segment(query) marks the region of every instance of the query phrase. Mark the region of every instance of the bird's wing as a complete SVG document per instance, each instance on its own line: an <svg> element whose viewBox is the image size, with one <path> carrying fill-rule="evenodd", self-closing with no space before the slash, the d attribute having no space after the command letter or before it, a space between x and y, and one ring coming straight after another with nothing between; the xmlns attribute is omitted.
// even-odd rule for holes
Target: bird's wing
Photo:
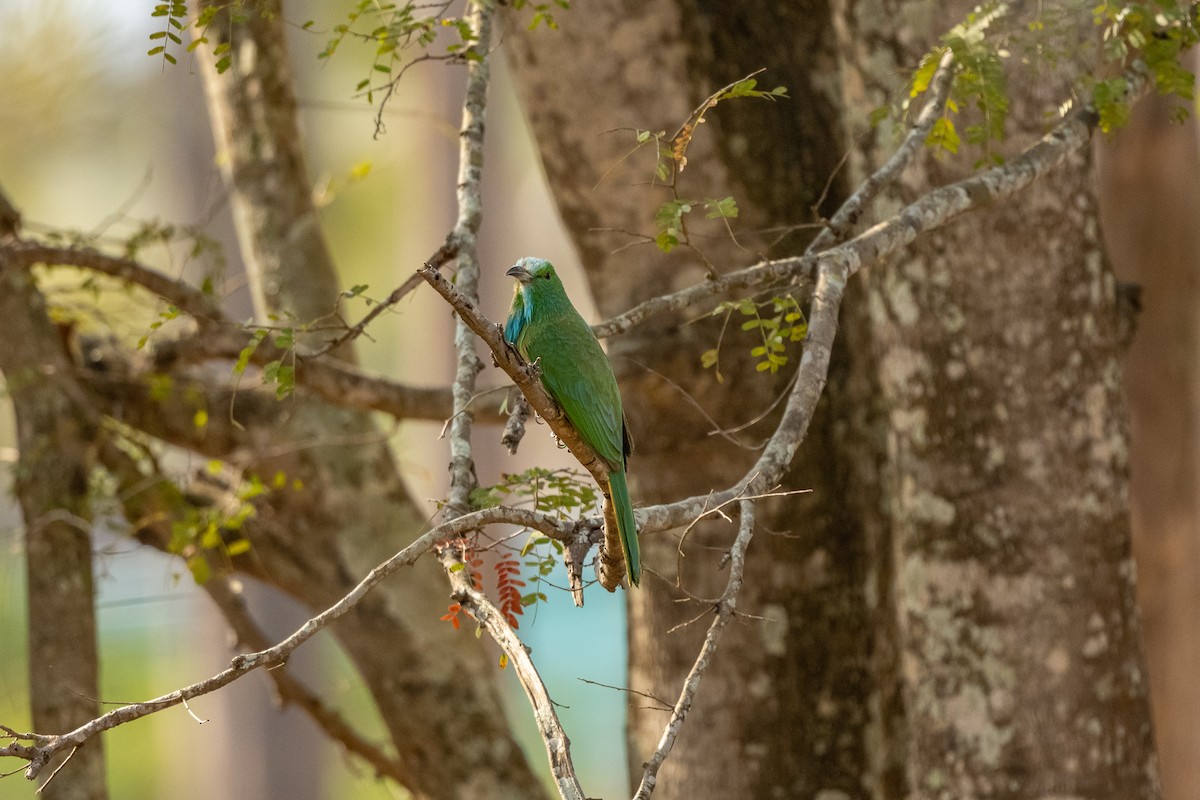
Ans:
<svg viewBox="0 0 1200 800"><path fill-rule="evenodd" d="M579 325L559 325L548 335L540 330L535 317L526 339L536 343L530 349L530 356L540 359L543 384L588 445L614 470L624 468L624 430L622 406L618 387L607 358L597 341L580 317Z"/></svg>

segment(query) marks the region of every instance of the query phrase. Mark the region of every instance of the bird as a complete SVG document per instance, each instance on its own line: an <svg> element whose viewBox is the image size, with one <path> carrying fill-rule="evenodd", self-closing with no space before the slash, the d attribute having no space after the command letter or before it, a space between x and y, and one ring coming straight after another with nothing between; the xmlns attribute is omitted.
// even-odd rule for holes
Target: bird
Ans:
<svg viewBox="0 0 1200 800"><path fill-rule="evenodd" d="M505 273L517 280L510 310L504 326L504 338L530 363L537 362L543 386L584 441L604 463L608 473L609 500L613 508L629 579L633 586L639 586L641 570L636 524L626 478L627 460L632 448L618 386L609 361L590 327L572 304L552 263L542 258L524 257Z"/></svg>

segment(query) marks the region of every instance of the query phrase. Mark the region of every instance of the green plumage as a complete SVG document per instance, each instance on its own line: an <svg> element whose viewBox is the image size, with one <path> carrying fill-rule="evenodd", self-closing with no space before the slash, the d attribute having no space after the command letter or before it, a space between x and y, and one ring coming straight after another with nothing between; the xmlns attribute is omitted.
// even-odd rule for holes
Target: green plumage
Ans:
<svg viewBox="0 0 1200 800"><path fill-rule="evenodd" d="M517 279L518 284L505 326L505 337L527 361L539 361L542 384L584 440L604 462L608 470L611 497L630 581L635 586L640 582L640 560L635 520L626 481L626 459L631 449L618 387L607 357L587 323L572 305L551 263L542 259L522 258L507 274Z"/></svg>

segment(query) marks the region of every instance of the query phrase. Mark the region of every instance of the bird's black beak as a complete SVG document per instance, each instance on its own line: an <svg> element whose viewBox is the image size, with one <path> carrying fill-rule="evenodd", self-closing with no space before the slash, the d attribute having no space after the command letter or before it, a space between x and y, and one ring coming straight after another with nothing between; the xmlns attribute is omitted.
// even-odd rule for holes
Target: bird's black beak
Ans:
<svg viewBox="0 0 1200 800"><path fill-rule="evenodd" d="M505 274L516 279L522 284L528 283L531 279L531 275L526 269L519 265L515 265L507 270Z"/></svg>

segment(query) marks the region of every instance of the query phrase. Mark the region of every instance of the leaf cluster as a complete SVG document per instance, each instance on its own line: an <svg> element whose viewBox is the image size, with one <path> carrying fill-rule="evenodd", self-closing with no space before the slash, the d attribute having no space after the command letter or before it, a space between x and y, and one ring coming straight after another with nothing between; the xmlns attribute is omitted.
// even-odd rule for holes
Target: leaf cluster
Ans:
<svg viewBox="0 0 1200 800"><path fill-rule="evenodd" d="M1005 36L990 37L988 33L1007 11L1007 3L989 3L976 8L964 20L941 37L941 44L924 56L911 76L906 107L929 90L939 65L948 51L953 54L955 72L943 115L935 122L925 142L936 151L958 154L963 141L982 149L985 155L975 163L977 167L987 162L999 163L1002 159L991 150L992 145L1004 139L1009 103L1003 60L1008 56ZM893 108L883 106L872 113L871 120L875 125L893 114Z"/></svg>
<svg viewBox="0 0 1200 800"><path fill-rule="evenodd" d="M408 67L419 60L476 61L483 57L475 47L479 38L465 15L449 14L451 2L421 3L381 3L376 0L358 0L347 13L344 21L335 25L318 58L328 59L335 55L347 39L356 40L374 49L370 73L356 83L355 90L373 104L376 91L394 85ZM534 11L530 29L543 25L556 30L555 9L569 9L569 0L555 0L548 2L515 1L512 5L514 9L530 8ZM309 20L301 27L310 31L315 23ZM434 47L440 40L445 43L435 52ZM380 75L385 84L377 84Z"/></svg>
<svg viewBox="0 0 1200 800"><path fill-rule="evenodd" d="M984 153L975 166L1002 161L992 150L992 144L1002 141L1009 108L1005 62L1017 50L1025 67L1041 76L1066 57L1076 63L1092 57L1096 62L1065 88L1069 95L1089 96L1104 133L1116 129L1127 121L1132 100L1127 79L1113 75L1131 62L1140 62L1152 77L1158 94L1176 101L1171 116L1179 122L1188 116L1194 96L1195 75L1184 66L1182 54L1200 41L1197 24L1200 7L1177 0L1150 0L1146 2L1118 2L1103 0L1091 8L1092 21L1102 31L1098 47L1079 45L1073 30L1088 7L1082 2L1036 6L1033 17L1016 26L1006 18L1017 9L1011 3L993 2L978 6L965 20L943 36L941 44L922 59L911 78L907 100L902 109L928 90L942 56L948 51L954 55L954 76L944 115L935 124L925 142L935 150L956 155L963 142L981 147ZM896 114L896 109L884 105L870 115L873 125ZM1065 115L1076 103L1068 98L1056 110Z"/></svg>
<svg viewBox="0 0 1200 800"><path fill-rule="evenodd" d="M1104 56L1113 63L1124 63L1132 58L1140 58L1153 77L1156 90L1160 95L1177 101L1172 108L1172 117L1179 122L1188 116L1194 96L1195 75L1183 66L1181 55L1200 40L1197 25L1200 8L1192 4L1182 5L1174 0L1158 0L1149 3L1125 3L1101 2L1093 11L1096 24L1102 28ZM1123 125L1128 119L1130 101L1127 82L1118 77L1096 81L1093 87L1093 104L1100 118L1100 128L1107 132Z"/></svg>
<svg viewBox="0 0 1200 800"><path fill-rule="evenodd" d="M679 198L674 198L663 203L655 214L655 243L665 254L670 252L687 238L685 216L698 209L706 210L705 219L732 219L738 216L739 210L735 200L731 195L720 199L710 198L702 200Z"/></svg>
<svg viewBox="0 0 1200 800"><path fill-rule="evenodd" d="M268 485L258 474L248 474L234 492L230 502L222 506L187 505L180 516L172 522L168 551L181 556L196 583L202 584L211 577L211 555L215 554L227 562L252 550L251 542L245 535L245 524L257 514L255 500L271 492L288 489L299 491L304 485L297 479L292 481L281 470L273 476ZM225 468L220 461L209 462L208 471L214 475L222 473Z"/></svg>
<svg viewBox="0 0 1200 800"><path fill-rule="evenodd" d="M471 492L470 501L474 508L479 509L497 507L511 498L516 498L516 504L531 504L535 510L556 514L563 518L596 511L599 507L600 495L593 482L586 479L584 473L573 469L563 469L549 470L538 466L517 474L503 474L500 481L495 485L477 488Z"/></svg>
<svg viewBox="0 0 1200 800"><path fill-rule="evenodd" d="M273 333L273 343L276 348L284 352L284 356L270 361L263 365L262 378L266 384L275 386L276 398L282 400L289 396L295 391L296 385L295 345L296 329L292 327L284 327L273 331L267 328L258 328L252 331L248 343L242 349L233 367L233 373L239 377L245 373L256 350ZM272 320L277 318L272 314Z"/></svg>
<svg viewBox="0 0 1200 800"><path fill-rule="evenodd" d="M701 363L704 368L714 368L717 382L723 382L724 378L720 371L720 349L729 323L735 312L744 318L739 328L745 332L757 331L757 343L749 348L750 357L756 359L756 371L774 374L790 361L787 352L789 344L802 342L807 335L808 325L800 304L792 295L787 294L759 302L749 299L722 302L710 313L714 316L724 315L725 320L717 346L701 354Z"/></svg>

